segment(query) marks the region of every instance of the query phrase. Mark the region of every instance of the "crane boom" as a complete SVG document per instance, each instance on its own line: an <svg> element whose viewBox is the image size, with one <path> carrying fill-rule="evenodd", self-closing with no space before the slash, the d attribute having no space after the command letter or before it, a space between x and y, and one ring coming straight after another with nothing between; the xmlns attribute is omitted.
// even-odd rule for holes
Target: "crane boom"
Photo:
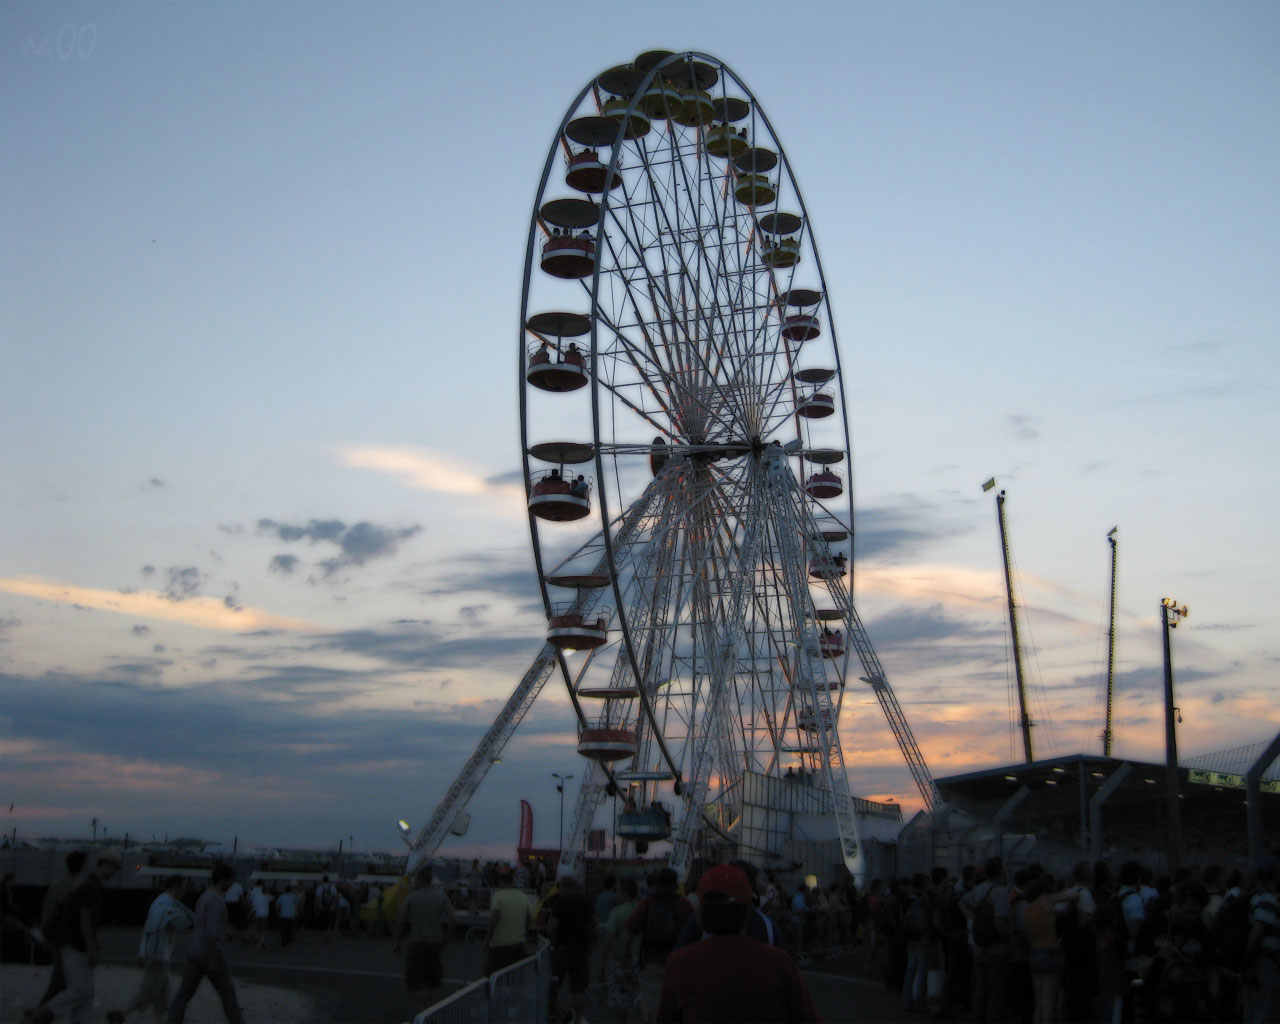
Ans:
<svg viewBox="0 0 1280 1024"><path fill-rule="evenodd" d="M1015 602L1005 510L1005 490L1000 490L997 495L997 511L1005 574L1008 609L1019 705L1019 709L1025 759L1029 763L1035 760L1034 756L1031 730L1033 725L1029 714L1016 607Z"/></svg>

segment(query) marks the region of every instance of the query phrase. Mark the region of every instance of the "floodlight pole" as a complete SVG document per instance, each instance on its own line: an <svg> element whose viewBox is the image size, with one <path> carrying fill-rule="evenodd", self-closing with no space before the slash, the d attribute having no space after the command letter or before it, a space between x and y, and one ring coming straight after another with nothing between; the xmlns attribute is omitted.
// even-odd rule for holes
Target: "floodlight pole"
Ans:
<svg viewBox="0 0 1280 1024"><path fill-rule="evenodd" d="M1107 537L1111 552L1110 597L1110 611L1108 641L1108 659L1106 701L1106 719L1102 737L1103 743L1103 756L1109 759L1112 755L1114 679L1115 674L1116 592L1117 570L1117 528L1112 528Z"/></svg>
<svg viewBox="0 0 1280 1024"><path fill-rule="evenodd" d="M553 772L551 776L557 780L557 788L560 798L558 851L561 858L563 854L563 822L564 800L564 784L575 777L572 775L563 775Z"/></svg>

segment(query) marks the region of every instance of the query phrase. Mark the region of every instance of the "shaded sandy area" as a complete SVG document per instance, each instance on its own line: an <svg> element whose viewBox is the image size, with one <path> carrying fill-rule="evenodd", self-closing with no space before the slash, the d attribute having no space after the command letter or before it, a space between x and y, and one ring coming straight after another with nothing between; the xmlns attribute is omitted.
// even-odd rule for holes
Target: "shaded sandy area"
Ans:
<svg viewBox="0 0 1280 1024"><path fill-rule="evenodd" d="M277 987L256 984L235 979L238 999L247 1021L268 1021L283 1024L303 1024L317 1019L313 1000L305 994ZM0 1024L20 1024L23 1009L34 1005L43 993L50 977L50 967L6 964L0 966ZM95 972L95 1021L104 1021L108 1010L119 1008L129 1001L136 991L142 975L140 968L114 965L100 965ZM215 1024L225 1021L220 1001L206 980L189 1004L185 1018L188 1024ZM153 1020L149 1011L141 1011L126 1019L136 1024ZM174 974L171 983L171 995L176 991L180 978Z"/></svg>

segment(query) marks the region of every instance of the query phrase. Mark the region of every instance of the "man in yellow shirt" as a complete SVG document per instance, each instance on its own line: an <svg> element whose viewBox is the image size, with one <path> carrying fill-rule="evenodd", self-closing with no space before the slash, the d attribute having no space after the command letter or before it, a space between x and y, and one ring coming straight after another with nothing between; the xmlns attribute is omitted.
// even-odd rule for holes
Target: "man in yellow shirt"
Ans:
<svg viewBox="0 0 1280 1024"><path fill-rule="evenodd" d="M524 955L526 936L531 917L531 910L528 898L524 892L513 888L513 875L509 867L503 866L498 876L498 888L492 893L488 946L485 973L491 974L520 960Z"/></svg>

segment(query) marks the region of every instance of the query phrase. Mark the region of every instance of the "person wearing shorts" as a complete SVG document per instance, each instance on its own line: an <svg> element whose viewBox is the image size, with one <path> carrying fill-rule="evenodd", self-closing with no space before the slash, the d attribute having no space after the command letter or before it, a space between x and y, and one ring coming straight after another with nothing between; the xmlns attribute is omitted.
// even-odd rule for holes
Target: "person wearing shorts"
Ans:
<svg viewBox="0 0 1280 1024"><path fill-rule="evenodd" d="M406 990L426 1008L438 1000L443 979L441 954L456 921L454 908L444 893L431 887L432 871L429 866L421 869L414 875L413 888L403 906L396 926L394 952L398 956L403 939L408 938L404 975Z"/></svg>

